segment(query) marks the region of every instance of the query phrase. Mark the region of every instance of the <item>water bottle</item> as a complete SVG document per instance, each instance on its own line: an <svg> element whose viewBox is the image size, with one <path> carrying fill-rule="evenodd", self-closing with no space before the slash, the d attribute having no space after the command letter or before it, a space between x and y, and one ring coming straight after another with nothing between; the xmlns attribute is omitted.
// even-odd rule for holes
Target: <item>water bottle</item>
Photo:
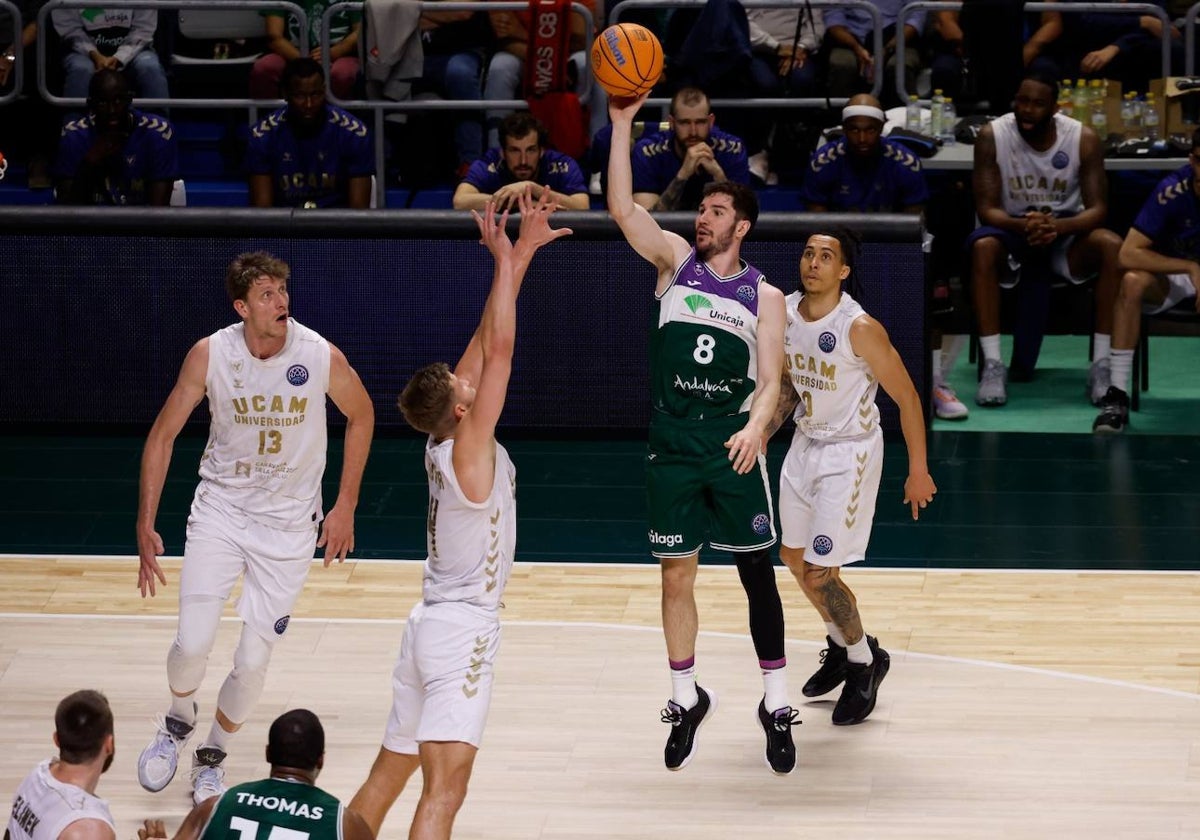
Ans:
<svg viewBox="0 0 1200 840"><path fill-rule="evenodd" d="M1064 81L1060 84L1057 103L1059 112L1066 116L1070 117L1074 116L1071 85L1070 80L1062 80Z"/></svg>
<svg viewBox="0 0 1200 840"><path fill-rule="evenodd" d="M1108 129L1107 114L1104 100L1100 100L1093 103L1090 118L1090 122L1092 127L1102 142L1106 141L1108 134Z"/></svg>
<svg viewBox="0 0 1200 840"><path fill-rule="evenodd" d="M954 134L957 123L956 109L952 97L945 97L943 105L942 132L942 138L944 145L951 145L955 143L955 138Z"/></svg>
<svg viewBox="0 0 1200 840"><path fill-rule="evenodd" d="M921 108L917 94L909 94L905 110L905 128L910 131L921 132Z"/></svg>
<svg viewBox="0 0 1200 840"><path fill-rule="evenodd" d="M1144 101L1139 94L1135 92L1131 92L1131 109L1132 121L1131 128L1133 137L1139 139L1144 138Z"/></svg>
<svg viewBox="0 0 1200 840"><path fill-rule="evenodd" d="M936 138L941 138L943 134L943 129L944 109L945 99L942 89L935 89L931 101L931 114L930 135Z"/></svg>
<svg viewBox="0 0 1200 840"><path fill-rule="evenodd" d="M1089 113L1090 98L1086 81L1083 79L1077 79L1072 99L1073 111L1072 117L1081 121L1086 120Z"/></svg>
<svg viewBox="0 0 1200 840"><path fill-rule="evenodd" d="M1133 96L1132 92L1123 95L1120 112L1121 116L1121 130L1125 139L1133 139L1135 136L1136 127L1134 123Z"/></svg>
<svg viewBox="0 0 1200 840"><path fill-rule="evenodd" d="M1143 121L1145 137L1152 142L1159 140L1160 130L1160 120L1158 112L1156 99L1154 93L1148 93L1145 104Z"/></svg>

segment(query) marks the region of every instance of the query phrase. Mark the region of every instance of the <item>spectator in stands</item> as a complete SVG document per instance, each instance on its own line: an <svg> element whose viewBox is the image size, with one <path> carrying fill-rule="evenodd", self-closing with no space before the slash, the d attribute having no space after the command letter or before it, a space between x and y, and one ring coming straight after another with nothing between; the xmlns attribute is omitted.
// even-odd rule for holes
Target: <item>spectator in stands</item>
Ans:
<svg viewBox="0 0 1200 840"><path fill-rule="evenodd" d="M805 98L820 95L821 91L817 57L825 32L824 18L821 9L805 5L804 9L774 8L746 9L752 53L753 77L763 80L757 87L764 90L764 95L792 98ZM767 185L778 180L771 177L769 155L765 141L763 149L748 156L749 172ZM774 111L765 116L769 135L774 123Z"/></svg>
<svg viewBox="0 0 1200 840"><path fill-rule="evenodd" d="M324 71L314 59L305 57L289 61L283 71L282 84L287 106L272 113L252 129L246 160L249 183L250 205L256 207L347 207L360 210L369 207L374 166L372 141L366 126L350 113L326 102Z"/></svg>
<svg viewBox="0 0 1200 840"><path fill-rule="evenodd" d="M482 210L490 200L495 200L497 210L516 209L518 197L530 186L534 198L540 200L544 191L549 190L558 207L571 210L587 210L590 203L582 169L574 159L546 147L546 131L542 123L525 110L508 115L500 125L501 148L488 150L483 157L473 163L454 193L453 207L462 210Z"/></svg>
<svg viewBox="0 0 1200 840"><path fill-rule="evenodd" d="M1193 133L1188 163L1162 180L1146 201L1127 234L1120 250L1120 265L1125 269L1115 304L1110 359L1111 383L1100 404L1101 411L1093 423L1093 431L1099 433L1120 433L1128 423L1130 379L1134 350L1139 340L1140 314L1167 311L1191 298L1195 309L1200 312L1200 194L1200 129Z"/></svg>
<svg viewBox="0 0 1200 840"><path fill-rule="evenodd" d="M1092 403L1099 403L1109 388L1109 352L1114 303L1120 278L1121 237L1101 227L1107 217L1107 187L1101 142L1093 129L1057 112L1058 82L1052 77L1032 72L1022 81L1012 111L982 128L974 148L974 192L980 225L969 238L973 299L984 365L975 401L982 406L1001 406L1007 402L1007 380L1021 381L1031 378L1049 312L1049 288L1053 275L1077 284L1097 276L1093 359L1087 378ZM1018 314L1014 332L1011 372L1000 360L1000 287L1018 287Z"/></svg>
<svg viewBox="0 0 1200 840"><path fill-rule="evenodd" d="M704 186L713 181L728 181L741 184L750 183L746 149L740 138L717 129L707 95L698 88L686 87L679 90L671 99L668 130L650 135L637 142L632 153L632 177L635 202L650 210L698 210Z"/></svg>
<svg viewBox="0 0 1200 840"><path fill-rule="evenodd" d="M489 13L496 40L496 50L489 61L484 90L484 98L490 100L510 100L523 98L523 78L526 56L529 49L531 18L528 12L501 11ZM589 108L588 137L592 136L607 123L607 98L603 89L592 80L586 50L591 47L585 40L585 23L579 15L571 14L570 18L570 41L569 72L574 78L574 88L582 103ZM493 149L499 145L499 124L509 112L504 110L488 110L486 114L488 129L488 146ZM593 12L593 20L598 23L603 21L603 6L595 0L579 0Z"/></svg>
<svg viewBox="0 0 1200 840"><path fill-rule="evenodd" d="M919 67L920 36L924 29L926 12L918 10L910 11L902 22L898 18L906 0L868 0L878 11L883 29L885 65L882 69L875 66L872 17L865 11L856 7L831 7L825 12L826 41L829 48L828 93L835 97L845 97L870 90L878 72L884 74L883 93L889 106L900 104L893 84L888 84L895 76L897 26L903 26L905 42L904 68L905 88L911 91L916 90L916 77Z"/></svg>
<svg viewBox="0 0 1200 840"><path fill-rule="evenodd" d="M279 97L285 68L288 62L301 57L299 24L296 18L283 11L263 11L270 52L257 60L251 71L249 83L250 96L254 99L275 99ZM330 88L335 96L341 99L351 99L360 69L358 46L361 27L361 13L338 12L331 17L329 29ZM294 0L304 10L308 21L308 57L320 64L322 60L321 33L322 14L328 4L322 0Z"/></svg>
<svg viewBox="0 0 1200 840"><path fill-rule="evenodd" d="M1066 62L1064 73L1068 75L1119 80L1124 91L1144 91L1148 89L1150 79L1161 76L1161 41L1164 23L1156 16L1149 15L1086 12L1063 15L1063 50ZM1173 48L1173 62L1182 73L1184 49L1179 29L1168 26ZM1164 9L1166 0L1143 0Z"/></svg>
<svg viewBox="0 0 1200 840"><path fill-rule="evenodd" d="M59 116L38 94L36 66L37 13L47 0L14 0L21 18L21 29L17 31L16 21L5 8L0 8L0 96L10 93L15 85L15 64L20 53L23 73L22 95L17 101L4 106L3 118L0 122L0 149L10 161L27 164L27 185L32 189L44 189L52 186L49 174L50 152L56 145L61 123Z"/></svg>
<svg viewBox="0 0 1200 840"><path fill-rule="evenodd" d="M88 116L65 123L54 170L57 202L66 204L132 206L165 206L169 204L173 183L178 176L178 149L173 127L167 119L131 107L132 96L127 78L117 69L102 69L92 76L88 90Z"/></svg>
<svg viewBox="0 0 1200 840"><path fill-rule="evenodd" d="M417 93L432 92L450 100L483 100L483 73L494 47L494 39L488 15L482 12L445 12L425 11L421 17L422 41L424 56L422 79L417 86ZM456 178L461 179L473 161L484 153L484 136L482 115L476 110L455 115L453 134L457 163Z"/></svg>
<svg viewBox="0 0 1200 840"><path fill-rule="evenodd" d="M879 101L869 94L861 94L851 98L842 113L843 136L819 148L812 156L809 170L802 186L801 198L809 212L904 213L921 214L930 198L919 159L902 144L882 136L885 117ZM942 369L941 330L934 330L932 335L934 384L933 395L935 414L944 419L960 419L967 417L968 411L945 381Z"/></svg>
<svg viewBox="0 0 1200 840"><path fill-rule="evenodd" d="M95 72L106 69L122 71L131 75L138 95L143 98L165 99L169 97L168 84L165 72L154 49L154 39L158 17L156 9L87 8L61 8L51 12L51 20L62 42L64 52L62 62L65 75L63 91L65 97L82 98L88 95L90 80Z"/></svg>
<svg viewBox="0 0 1200 840"><path fill-rule="evenodd" d="M961 10L938 10L929 16L925 39L931 71L930 87L959 103L987 100L993 113L1006 109L1027 68L1056 75L1060 66L1057 56L1061 49L1062 14L1058 13L1026 14L1022 12L1022 3L1011 0L980 0Z"/></svg>
<svg viewBox="0 0 1200 840"><path fill-rule="evenodd" d="M924 41L929 53L929 64L931 72L930 85L932 90L941 90L943 94L961 105L964 101L965 81L968 65L964 42L964 33L960 25L960 12L956 10L938 10L928 17ZM917 92L909 88L909 94Z"/></svg>

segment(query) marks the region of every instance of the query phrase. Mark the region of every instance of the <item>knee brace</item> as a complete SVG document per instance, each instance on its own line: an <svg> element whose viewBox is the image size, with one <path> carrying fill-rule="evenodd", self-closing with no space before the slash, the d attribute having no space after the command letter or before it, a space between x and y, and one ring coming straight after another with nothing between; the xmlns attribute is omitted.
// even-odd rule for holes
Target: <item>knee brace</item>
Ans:
<svg viewBox="0 0 1200 840"><path fill-rule="evenodd" d="M773 567L767 548L751 552L734 552L740 580L747 596L749 611L749 627L757 655L761 661L775 661L784 659L784 616Z"/></svg>
<svg viewBox="0 0 1200 840"><path fill-rule="evenodd" d="M272 643L244 624L234 656L234 667L221 687L218 697L218 709L232 722L239 725L246 720L260 696L273 649Z"/></svg>
<svg viewBox="0 0 1200 840"><path fill-rule="evenodd" d="M192 596L180 600L177 635L168 653L167 670L169 687L177 694L186 695L198 689L205 673L208 657L214 643L224 603L220 598L209 596Z"/></svg>

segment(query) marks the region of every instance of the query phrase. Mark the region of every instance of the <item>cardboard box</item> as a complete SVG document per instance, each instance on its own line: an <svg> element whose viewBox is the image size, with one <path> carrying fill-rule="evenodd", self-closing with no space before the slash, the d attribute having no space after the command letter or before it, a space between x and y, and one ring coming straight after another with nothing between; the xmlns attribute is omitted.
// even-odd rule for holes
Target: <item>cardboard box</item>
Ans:
<svg viewBox="0 0 1200 840"><path fill-rule="evenodd" d="M1159 110L1163 136L1181 135L1189 138L1200 125L1200 75L1191 77L1170 77L1151 81L1150 90L1155 94Z"/></svg>

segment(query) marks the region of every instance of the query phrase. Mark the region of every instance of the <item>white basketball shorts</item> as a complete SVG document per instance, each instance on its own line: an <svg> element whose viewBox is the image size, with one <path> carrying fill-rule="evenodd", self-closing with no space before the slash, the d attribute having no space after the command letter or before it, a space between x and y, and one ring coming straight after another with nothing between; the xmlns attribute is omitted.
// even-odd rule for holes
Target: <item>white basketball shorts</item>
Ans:
<svg viewBox="0 0 1200 840"><path fill-rule="evenodd" d="M1168 286L1164 300L1159 304L1149 303L1143 305L1143 311L1147 314L1155 314L1170 310L1186 299L1196 296L1197 290L1192 284L1190 276L1185 273L1176 274L1159 275L1167 280Z"/></svg>
<svg viewBox="0 0 1200 840"><path fill-rule="evenodd" d="M256 522L237 509L218 503L210 491L200 490L195 496L187 524L184 558L179 588L181 601L191 596L208 596L227 601L240 575L244 577L241 596L237 604L237 611L242 620L265 639L272 642L285 634L292 612L312 564L317 536L317 524L305 531L284 531Z"/></svg>
<svg viewBox="0 0 1200 840"><path fill-rule="evenodd" d="M410 612L393 675L393 704L382 746L395 753L417 754L421 742L461 742L480 747L490 704L494 675L494 663L500 640L500 621L495 611L461 603L451 602L428 604L420 602Z"/></svg>
<svg viewBox="0 0 1200 840"><path fill-rule="evenodd" d="M883 441L880 433L862 439L824 442L812 439L797 430L783 464L780 481L779 504L783 546L804 550L804 559L817 566L838 567L862 560L865 556L872 526L883 461Z"/></svg>

